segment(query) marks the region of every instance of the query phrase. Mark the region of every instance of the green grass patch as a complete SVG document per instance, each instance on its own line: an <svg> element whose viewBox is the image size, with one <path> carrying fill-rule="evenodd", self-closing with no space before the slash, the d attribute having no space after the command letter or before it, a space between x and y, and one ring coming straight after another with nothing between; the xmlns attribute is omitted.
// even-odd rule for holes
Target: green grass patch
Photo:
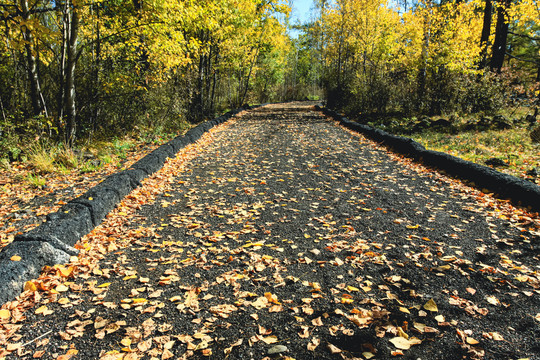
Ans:
<svg viewBox="0 0 540 360"><path fill-rule="evenodd" d="M40 188L46 184L46 179L42 177L38 174L33 174L31 173L27 175L26 180L33 188Z"/></svg>
<svg viewBox="0 0 540 360"><path fill-rule="evenodd" d="M431 131L410 135L414 140L420 143L428 149L443 152L480 164L485 165L485 161L491 158L498 158L506 162L509 166L506 168L498 166L497 170L522 178L527 178L526 172L535 167L540 167L540 145L532 143L529 135L530 131L524 128L515 128L507 130L492 130L463 132L456 134L439 133Z"/></svg>

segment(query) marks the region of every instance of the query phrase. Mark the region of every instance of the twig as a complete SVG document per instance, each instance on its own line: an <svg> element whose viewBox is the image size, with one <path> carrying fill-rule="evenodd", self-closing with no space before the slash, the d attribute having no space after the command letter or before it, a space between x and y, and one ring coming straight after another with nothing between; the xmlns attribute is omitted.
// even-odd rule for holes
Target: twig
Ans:
<svg viewBox="0 0 540 360"><path fill-rule="evenodd" d="M24 347L44 337L52 332L54 330L51 330L47 332L28 342L22 345L22 347Z"/></svg>

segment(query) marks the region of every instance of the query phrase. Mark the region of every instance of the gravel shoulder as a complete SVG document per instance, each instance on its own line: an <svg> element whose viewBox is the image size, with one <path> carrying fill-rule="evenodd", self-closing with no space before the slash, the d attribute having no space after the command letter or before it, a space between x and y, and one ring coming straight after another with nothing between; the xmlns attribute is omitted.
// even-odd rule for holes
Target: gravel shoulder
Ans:
<svg viewBox="0 0 540 360"><path fill-rule="evenodd" d="M125 199L106 219L77 245L81 252L71 263L47 269L19 299L3 306L0 315L0 358L85 359L163 359L174 358L261 359L265 358L322 359L472 359L540 359L540 221L537 217L398 156L327 118L306 102L270 105L246 112L206 133L196 145L189 145Z"/></svg>

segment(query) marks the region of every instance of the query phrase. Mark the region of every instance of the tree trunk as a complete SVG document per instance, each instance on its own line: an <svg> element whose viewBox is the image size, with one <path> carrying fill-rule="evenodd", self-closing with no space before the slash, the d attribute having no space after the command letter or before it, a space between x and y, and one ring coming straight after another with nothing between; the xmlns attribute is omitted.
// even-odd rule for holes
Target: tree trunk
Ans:
<svg viewBox="0 0 540 360"><path fill-rule="evenodd" d="M34 41L32 32L25 26L21 28L22 34L25 41L25 46L27 74L30 82L30 93L33 111L33 115L37 116L46 111L46 107L40 84L37 65L36 54L35 56L36 51L33 45ZM29 21L29 9L27 0L21 0L20 5L22 14L21 14L24 21Z"/></svg>
<svg viewBox="0 0 540 360"><path fill-rule="evenodd" d="M509 25L506 18L507 14L505 13L511 4L511 0L505 0L503 4L499 5L497 9L497 21L495 31L495 38L492 50L492 55L490 67L492 71L497 71L495 72L500 73L503 65L506 51L506 47L508 31Z"/></svg>
<svg viewBox="0 0 540 360"><path fill-rule="evenodd" d="M491 29L492 11L492 0L485 0L484 14L483 19L483 25L480 42L481 50L481 58L479 64L479 70L483 69L487 66L488 60L487 60L489 41L490 33Z"/></svg>
<svg viewBox="0 0 540 360"><path fill-rule="evenodd" d="M76 94L75 90L75 73L78 54L77 49L77 41L79 25L79 20L77 12L72 3L68 1L65 14L66 20L65 22L68 26L68 31L66 31L68 37L65 41L66 50L65 53L66 54L64 84L64 102L63 107L66 120L66 125L65 140L67 145L71 147L74 143L76 139L77 126L76 121L76 115L77 115L75 98Z"/></svg>
<svg viewBox="0 0 540 360"><path fill-rule="evenodd" d="M424 35L421 58L422 64L420 68L418 73L417 104L417 110L421 110L425 96L426 89L427 73L428 60L430 43L430 37L431 35L430 28L431 4L429 9L430 15L425 17L424 30Z"/></svg>

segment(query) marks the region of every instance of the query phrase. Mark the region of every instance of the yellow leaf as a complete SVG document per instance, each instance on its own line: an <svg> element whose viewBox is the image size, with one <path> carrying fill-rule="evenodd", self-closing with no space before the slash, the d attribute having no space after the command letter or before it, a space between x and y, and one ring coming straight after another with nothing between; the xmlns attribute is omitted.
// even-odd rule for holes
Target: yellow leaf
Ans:
<svg viewBox="0 0 540 360"><path fill-rule="evenodd" d="M351 292L356 292L361 291L357 288L352 286L347 286L347 290Z"/></svg>
<svg viewBox="0 0 540 360"><path fill-rule="evenodd" d="M398 333L397 335L408 340L409 339L409 335L406 333L405 333L401 327L398 327Z"/></svg>
<svg viewBox="0 0 540 360"><path fill-rule="evenodd" d="M341 299L341 303L344 304L351 304L355 301L353 299L349 298L342 297Z"/></svg>
<svg viewBox="0 0 540 360"><path fill-rule="evenodd" d="M133 304L140 304L148 302L148 300L144 298L136 298L134 299L133 300Z"/></svg>
<svg viewBox="0 0 540 360"><path fill-rule="evenodd" d="M1 311L0 309L0 319L5 320L9 319L11 316L11 315L10 311L6 309L2 309Z"/></svg>
<svg viewBox="0 0 540 360"><path fill-rule="evenodd" d="M111 285L110 281L109 283L104 283L96 287L101 288L107 287Z"/></svg>
<svg viewBox="0 0 540 360"><path fill-rule="evenodd" d="M35 283L31 281L27 281L24 286L24 291L37 291L37 287Z"/></svg>
<svg viewBox="0 0 540 360"><path fill-rule="evenodd" d="M416 225L407 225L406 227L409 229L418 229L420 225L418 224Z"/></svg>
<svg viewBox="0 0 540 360"><path fill-rule="evenodd" d="M471 337L467 337L466 340L467 343L471 345L475 345L479 343L477 340Z"/></svg>
<svg viewBox="0 0 540 360"><path fill-rule="evenodd" d="M47 309L49 308L45 305L44 305L35 310L36 315L37 314L43 314L44 316L49 315L53 313L54 313L54 311Z"/></svg>
<svg viewBox="0 0 540 360"><path fill-rule="evenodd" d="M425 304L424 304L423 308L426 310L433 312L438 312L438 308L436 304L433 299L431 299Z"/></svg>
<svg viewBox="0 0 540 360"><path fill-rule="evenodd" d="M61 305L65 305L70 303L70 300L68 298L62 297L64 298L59 299L57 302Z"/></svg>
<svg viewBox="0 0 540 360"><path fill-rule="evenodd" d="M13 261L19 261L23 258L19 257L21 256L15 255L11 257L10 260Z"/></svg>
<svg viewBox="0 0 540 360"><path fill-rule="evenodd" d="M69 277L72 273L74 268L75 267L71 266L67 268L66 267L61 265L57 265L56 268L61 276L64 277Z"/></svg>
<svg viewBox="0 0 540 360"><path fill-rule="evenodd" d="M405 313L410 314L410 312L407 308L403 307L399 307L399 309L400 311Z"/></svg>

